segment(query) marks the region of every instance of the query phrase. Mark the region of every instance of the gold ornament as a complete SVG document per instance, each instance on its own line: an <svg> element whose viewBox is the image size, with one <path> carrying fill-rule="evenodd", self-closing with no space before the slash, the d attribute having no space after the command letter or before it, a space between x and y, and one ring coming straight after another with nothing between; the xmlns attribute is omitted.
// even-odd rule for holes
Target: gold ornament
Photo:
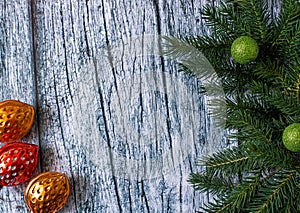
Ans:
<svg viewBox="0 0 300 213"><path fill-rule="evenodd" d="M33 123L34 119L34 109L32 106L22 102L14 100L8 100L6 101L0 102L0 142L9 142L19 140L25 136L29 131Z"/></svg>
<svg viewBox="0 0 300 213"><path fill-rule="evenodd" d="M34 213L55 213L59 211L65 205L70 194L70 183L66 175L62 173L56 172L45 172L40 174L31 180L28 184L25 190L24 198L30 210Z"/></svg>

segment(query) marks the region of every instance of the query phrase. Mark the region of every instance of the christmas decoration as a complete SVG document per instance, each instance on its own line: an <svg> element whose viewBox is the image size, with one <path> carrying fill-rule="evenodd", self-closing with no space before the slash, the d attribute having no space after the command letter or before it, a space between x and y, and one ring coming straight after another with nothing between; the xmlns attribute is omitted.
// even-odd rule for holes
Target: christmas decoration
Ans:
<svg viewBox="0 0 300 213"><path fill-rule="evenodd" d="M245 64L250 62L256 59L258 55L259 49L258 45L256 41L250 37L246 36L242 36L234 40L234 41L231 47L231 54L234 59L238 62L242 64Z"/></svg>
<svg viewBox="0 0 300 213"><path fill-rule="evenodd" d="M12 141L19 140L25 136L29 131L33 123L34 119L34 108L31 106L25 103L19 101L13 100L8 100L6 101L0 102L0 142L8 142Z"/></svg>
<svg viewBox="0 0 300 213"><path fill-rule="evenodd" d="M1 161L0 170L0 185L5 186L13 186L18 185L28 180L36 169L38 160L38 146L36 145L19 142L12 142L3 146L0 150L0 163Z"/></svg>
<svg viewBox="0 0 300 213"><path fill-rule="evenodd" d="M198 191L209 194L211 199L201 208L206 212L300 212L300 162L299 153L288 150L286 146L294 151L298 151L299 147L295 145L300 139L293 134L299 134L295 123L300 123L300 6L300 2L294 0L272 1L273 4L278 4L278 8L269 6L270 1L260 0L222 0L213 5L208 5L202 8L202 16L210 28L207 33L197 37L188 37L177 39L168 39L168 45L172 47L168 54L176 54L178 58L186 56L187 46L191 45L203 53L214 68L218 76L221 80L226 98L226 127L230 140L235 142L228 148L204 157L199 160L199 171L191 174L189 181ZM243 36L249 36L259 44L259 56L253 61L257 50L256 46L250 57L253 62L245 64L246 60L237 57L232 43ZM189 64L189 60L182 59L181 69L187 73L199 75L188 67L194 67L198 64ZM201 71L201 61L198 65ZM235 57L233 61L231 51ZM218 105L212 106L218 109Z"/></svg>
<svg viewBox="0 0 300 213"><path fill-rule="evenodd" d="M300 123L294 123L285 128L282 138L283 142L287 149L294 152L299 152L300 150Z"/></svg>
<svg viewBox="0 0 300 213"><path fill-rule="evenodd" d="M16 186L30 179L36 169L38 162L38 146L33 144L29 144L22 142L17 142L14 140L19 140L25 136L29 132L34 120L34 108L26 103L14 100L8 100L6 101L0 102L0 142L9 142L0 148L0 186ZM24 198L30 210L34 213L42 213L40 212L54 213L60 210L65 204L70 193L70 184L66 175L58 172L45 172L37 176L30 181L25 191Z"/></svg>
<svg viewBox="0 0 300 213"><path fill-rule="evenodd" d="M68 179L66 175L62 173L54 172L45 172L40 174L31 180L28 184L25 190L24 198L30 210L34 213L54 213L60 210L65 204L70 194L70 184Z"/></svg>

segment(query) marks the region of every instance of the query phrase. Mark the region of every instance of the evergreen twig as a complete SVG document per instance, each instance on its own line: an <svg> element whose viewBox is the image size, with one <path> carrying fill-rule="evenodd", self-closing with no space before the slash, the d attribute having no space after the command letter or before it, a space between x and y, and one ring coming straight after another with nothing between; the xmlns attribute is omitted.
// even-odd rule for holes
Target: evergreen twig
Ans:
<svg viewBox="0 0 300 213"><path fill-rule="evenodd" d="M193 184L196 190L213 195L211 200L201 209L207 212L300 212L300 154L289 151L285 148L282 142L282 133L285 127L292 123L300 122L300 20L300 1L290 0L279 0L279 14L273 15L267 0L220 0L214 5L207 5L202 8L201 14L209 29L207 33L199 37L172 38L168 39L168 53L177 58L181 57L182 69L187 73L202 78L221 79L222 82L206 84L202 92L209 95L217 95L221 84L226 98L211 104L214 108L213 115L220 116L225 111L227 129L233 130L230 136L238 142L238 146L219 151L199 160L199 167L206 169L198 173L192 173L188 181ZM231 44L237 37L246 35L258 41L259 49L259 56L254 62L241 65L232 60L230 53ZM207 72L207 68L201 68L197 62L187 59L192 49L201 52L211 64L217 75ZM218 103L222 103L222 107L218 108Z"/></svg>

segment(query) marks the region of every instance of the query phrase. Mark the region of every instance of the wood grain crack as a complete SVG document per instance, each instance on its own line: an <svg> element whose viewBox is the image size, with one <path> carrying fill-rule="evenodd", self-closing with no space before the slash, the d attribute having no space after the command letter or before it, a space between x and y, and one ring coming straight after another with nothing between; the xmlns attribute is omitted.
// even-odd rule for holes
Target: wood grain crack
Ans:
<svg viewBox="0 0 300 213"><path fill-rule="evenodd" d="M103 116L103 120L105 128L105 133L107 141L109 155L110 161L110 165L112 173L112 178L117 201L119 210L120 212L121 213L123 212L122 208L121 201L119 193L118 188L117 178L115 174L114 162L113 157L112 148L110 136L108 130L107 120L106 116L104 100L103 96L103 92L101 89L101 85L100 85L98 73L96 72L96 83L99 89L99 98L101 106ZM98 68L97 65L98 65L96 60L94 60L95 68L96 71Z"/></svg>

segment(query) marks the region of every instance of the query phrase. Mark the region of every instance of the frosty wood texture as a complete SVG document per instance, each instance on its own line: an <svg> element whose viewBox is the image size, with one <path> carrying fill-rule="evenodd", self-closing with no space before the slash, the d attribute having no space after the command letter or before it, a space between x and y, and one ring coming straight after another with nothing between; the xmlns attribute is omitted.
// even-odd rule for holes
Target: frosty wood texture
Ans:
<svg viewBox="0 0 300 213"><path fill-rule="evenodd" d="M31 19L31 8L28 1L0 1L0 82L0 100L14 99L29 103L30 104L35 106L36 100L33 54ZM23 197L24 185L17 187L7 187L1 188L0 195L0 212L6 213L11 212L25 212L27 211ZM33 143L38 144L37 130L35 125L30 133L24 140Z"/></svg>
<svg viewBox="0 0 300 213"><path fill-rule="evenodd" d="M145 1L137 0L127 1L123 0L57 1L20 1L2 1L0 15L1 33L0 37L1 99L18 99L34 105L38 111L35 126L25 141L40 144L40 171L52 171L65 172L70 179L72 186L72 193L67 204L61 212L69 213L116 212L193 212L206 200L206 195L196 194L187 182L188 174L195 169L195 159L227 144L222 142L208 117L206 99L198 93L200 81L177 72L177 63L171 58L165 58L150 49L160 44L152 44L153 39L159 35L199 35L206 29L200 17L199 10L206 2L205 0L153 0ZM13 188L5 188L1 189L0 211L4 213L19 212L29 212L22 199L24 186Z"/></svg>

